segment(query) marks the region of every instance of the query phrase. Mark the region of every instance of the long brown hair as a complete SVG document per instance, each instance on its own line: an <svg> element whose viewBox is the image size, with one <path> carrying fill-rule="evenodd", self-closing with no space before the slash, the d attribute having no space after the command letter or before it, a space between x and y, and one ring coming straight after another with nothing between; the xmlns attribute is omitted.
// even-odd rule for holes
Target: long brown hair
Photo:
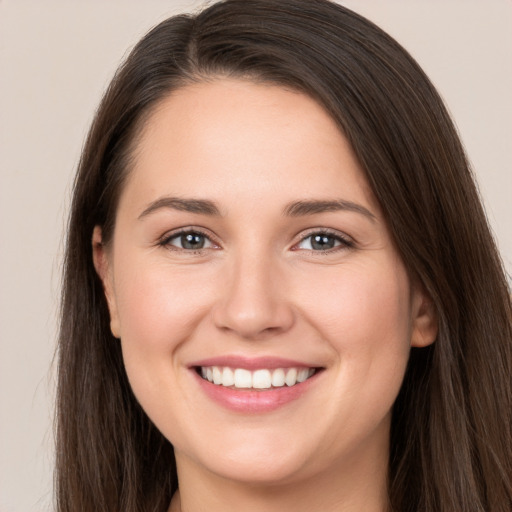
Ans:
<svg viewBox="0 0 512 512"><path fill-rule="evenodd" d="M384 212L399 252L412 277L421 281L436 305L440 332L432 347L413 349L403 385L393 410L389 472L390 509L399 512L509 512L512 508L511 389L512 367L511 305L504 272L460 141L444 105L423 71L402 47L375 25L345 8L325 0L227 0L215 4L195 16L180 15L160 23L139 42L115 76L102 101L86 142L75 182L65 261L59 355L56 492L59 512L165 511L178 484L172 447L148 419L131 392L124 369L120 345L110 332L108 311L101 284L93 267L91 241L94 225L102 226L105 243L113 233L118 198L131 163L131 152L140 129L157 103L172 91L191 82L224 76L275 83L306 93L323 105L348 139Z"/></svg>

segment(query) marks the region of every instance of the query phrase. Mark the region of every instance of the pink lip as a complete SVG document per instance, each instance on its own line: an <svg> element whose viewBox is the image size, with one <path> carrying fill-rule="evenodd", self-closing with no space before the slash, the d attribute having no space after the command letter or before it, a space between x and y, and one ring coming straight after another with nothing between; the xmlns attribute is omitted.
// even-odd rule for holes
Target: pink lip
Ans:
<svg viewBox="0 0 512 512"><path fill-rule="evenodd" d="M201 390L212 400L218 404L232 411L248 414L263 413L275 410L302 397L314 384L322 372L318 372L305 381L290 387L286 386L261 390L239 389L214 384L202 378L198 372L198 367L223 366L253 370L265 368L270 369L295 367L300 368L309 368L315 366L287 359L270 357L247 358L236 356L221 356L198 361L188 366Z"/></svg>
<svg viewBox="0 0 512 512"><path fill-rule="evenodd" d="M293 367L300 368L308 368L316 366L294 360L268 356L252 358L232 355L223 356L210 358L191 363L189 366L190 368L197 367L209 367L214 366L236 368L241 368L249 370L287 368Z"/></svg>

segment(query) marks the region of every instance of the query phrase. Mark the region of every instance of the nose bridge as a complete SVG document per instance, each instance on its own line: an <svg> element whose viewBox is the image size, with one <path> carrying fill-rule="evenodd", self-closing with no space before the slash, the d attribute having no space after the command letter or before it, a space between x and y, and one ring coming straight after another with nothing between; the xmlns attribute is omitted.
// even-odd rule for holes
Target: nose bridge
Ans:
<svg viewBox="0 0 512 512"><path fill-rule="evenodd" d="M229 270L226 274L226 286L222 293L216 309L215 320L219 328L235 332L240 336L247 339L258 338L285 331L293 324L293 314L291 306L284 292L284 275L277 256L273 255L269 249L265 250L261 245L252 244L243 250L236 251L231 257L229 263Z"/></svg>

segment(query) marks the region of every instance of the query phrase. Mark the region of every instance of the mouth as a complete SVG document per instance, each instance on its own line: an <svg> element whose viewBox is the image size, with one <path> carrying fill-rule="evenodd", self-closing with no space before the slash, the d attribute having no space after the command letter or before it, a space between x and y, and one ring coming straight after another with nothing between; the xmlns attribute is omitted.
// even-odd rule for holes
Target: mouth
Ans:
<svg viewBox="0 0 512 512"><path fill-rule="evenodd" d="M198 375L203 379L217 386L221 386L227 388L241 390L268 390L286 387L292 387L304 382L316 374L319 369L312 367L262 368L254 370L250 370L245 368L237 368L226 366L199 366L194 368Z"/></svg>
<svg viewBox="0 0 512 512"><path fill-rule="evenodd" d="M310 394L309 390L318 386L318 382L323 380L321 376L326 368L319 366L309 365L303 361L299 361L272 356L250 357L235 355L225 355L194 362L188 367L203 394L216 404L240 414L254 414L271 412L298 400L302 397Z"/></svg>

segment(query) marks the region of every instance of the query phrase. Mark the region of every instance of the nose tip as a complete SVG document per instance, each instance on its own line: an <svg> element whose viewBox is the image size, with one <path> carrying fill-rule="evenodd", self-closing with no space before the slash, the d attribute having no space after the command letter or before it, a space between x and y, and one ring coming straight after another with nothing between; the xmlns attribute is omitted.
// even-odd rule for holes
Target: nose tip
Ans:
<svg viewBox="0 0 512 512"><path fill-rule="evenodd" d="M214 321L218 329L236 334L244 339L251 340L265 339L270 336L282 333L290 329L294 322L293 310L286 296L282 280L266 265L259 264L245 269L239 268L231 277L214 311Z"/></svg>
<svg viewBox="0 0 512 512"><path fill-rule="evenodd" d="M261 339L286 331L291 322L291 316L282 308L269 308L265 310L259 305L250 305L239 303L236 307L224 308L224 313L217 323L218 327L225 331L230 331L238 334L241 338L248 339Z"/></svg>

